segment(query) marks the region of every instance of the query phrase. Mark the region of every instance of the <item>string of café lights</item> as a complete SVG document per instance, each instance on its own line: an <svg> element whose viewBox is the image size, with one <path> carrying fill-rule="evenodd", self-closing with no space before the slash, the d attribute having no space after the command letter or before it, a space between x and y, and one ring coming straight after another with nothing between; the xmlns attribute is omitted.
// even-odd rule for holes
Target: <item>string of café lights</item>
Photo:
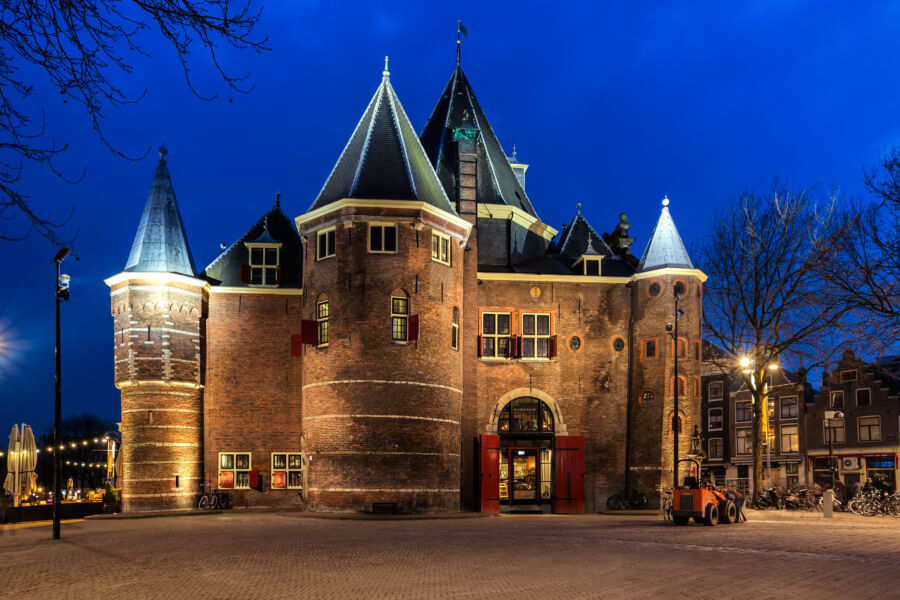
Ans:
<svg viewBox="0 0 900 600"><path fill-rule="evenodd" d="M78 449L83 449L91 443L90 439L85 439L78 442L69 442L58 446L59 451L64 451ZM106 463L89 463L67 460L66 459L65 464L77 467L79 466L87 468L106 468ZM54 451L54 446L49 446L44 449L36 448L35 452L39 454L43 451L50 453ZM93 438L93 443L108 442L111 438L107 437L100 438ZM0 458L5 457L5 452L0 450Z"/></svg>

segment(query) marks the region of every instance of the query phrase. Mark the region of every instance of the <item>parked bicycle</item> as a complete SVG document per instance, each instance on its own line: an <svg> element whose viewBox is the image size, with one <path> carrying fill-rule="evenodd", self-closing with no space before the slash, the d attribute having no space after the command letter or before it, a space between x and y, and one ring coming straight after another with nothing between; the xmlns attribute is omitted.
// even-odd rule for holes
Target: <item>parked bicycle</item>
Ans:
<svg viewBox="0 0 900 600"><path fill-rule="evenodd" d="M203 510L226 509L232 508L232 503L231 498L228 494L217 488L213 489L208 485L201 486L200 497L198 504L198 509Z"/></svg>
<svg viewBox="0 0 900 600"><path fill-rule="evenodd" d="M648 501L647 496L632 489L630 498L626 499L624 490L620 490L615 494L607 499L607 505L608 509L613 510L638 509L645 509L648 505Z"/></svg>

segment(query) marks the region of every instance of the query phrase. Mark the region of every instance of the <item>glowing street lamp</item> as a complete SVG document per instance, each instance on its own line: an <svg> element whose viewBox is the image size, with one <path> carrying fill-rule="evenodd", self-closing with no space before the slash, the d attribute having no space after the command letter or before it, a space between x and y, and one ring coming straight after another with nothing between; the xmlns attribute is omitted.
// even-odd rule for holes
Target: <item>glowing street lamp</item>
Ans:
<svg viewBox="0 0 900 600"><path fill-rule="evenodd" d="M61 346L60 323L60 302L69 300L69 289L71 278L60 272L60 265L71 252L70 248L62 247L54 257L56 268L56 283L55 287L56 309L55 386L55 395L54 446L58 445L60 450L64 449L60 442L61 406ZM59 501L60 495L60 453L54 453L53 470L53 485L54 489L52 514L53 518L53 539L60 539L60 505Z"/></svg>

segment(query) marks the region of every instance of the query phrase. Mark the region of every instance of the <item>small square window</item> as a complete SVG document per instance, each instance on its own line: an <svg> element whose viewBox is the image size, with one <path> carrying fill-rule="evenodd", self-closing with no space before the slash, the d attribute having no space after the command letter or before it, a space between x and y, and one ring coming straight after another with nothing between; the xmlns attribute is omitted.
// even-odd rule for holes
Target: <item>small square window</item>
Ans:
<svg viewBox="0 0 900 600"><path fill-rule="evenodd" d="M644 391L641 396L641 404L652 404L654 401L654 393L651 391Z"/></svg>
<svg viewBox="0 0 900 600"><path fill-rule="evenodd" d="M723 399L723 386L721 381L718 381L709 383L708 388L708 399L711 401L718 401Z"/></svg>
<svg viewBox="0 0 900 600"><path fill-rule="evenodd" d="M432 245L431 252L432 260L448 265L452 264L451 262L450 237L434 232L432 234Z"/></svg>
<svg viewBox="0 0 900 600"><path fill-rule="evenodd" d="M858 407L869 406L871 403L871 392L869 388L862 388L856 390L856 402Z"/></svg>
<svg viewBox="0 0 900 600"><path fill-rule="evenodd" d="M397 253L397 226L392 224L372 224L369 229L369 252L376 253Z"/></svg>
<svg viewBox="0 0 900 600"><path fill-rule="evenodd" d="M876 442L881 440L880 417L876 415L874 416L858 417L858 434L860 442Z"/></svg>
<svg viewBox="0 0 900 600"><path fill-rule="evenodd" d="M723 426L723 408L714 408L708 410L708 430L711 431L722 430Z"/></svg>
<svg viewBox="0 0 900 600"><path fill-rule="evenodd" d="M849 370L841 371L840 378L842 382L846 382L856 380L858 375L857 370L853 369L854 370Z"/></svg>
<svg viewBox="0 0 900 600"><path fill-rule="evenodd" d="M317 260L321 260L330 257L335 256L336 251L335 242L335 229L334 228L323 231L317 233Z"/></svg>
<svg viewBox="0 0 900 600"><path fill-rule="evenodd" d="M651 339L649 340L644 340L643 349L643 358L648 359L656 358L656 339Z"/></svg>
<svg viewBox="0 0 900 600"><path fill-rule="evenodd" d="M783 397L780 399L781 407L781 419L794 419L798 418L799 412L798 400L797 397Z"/></svg>

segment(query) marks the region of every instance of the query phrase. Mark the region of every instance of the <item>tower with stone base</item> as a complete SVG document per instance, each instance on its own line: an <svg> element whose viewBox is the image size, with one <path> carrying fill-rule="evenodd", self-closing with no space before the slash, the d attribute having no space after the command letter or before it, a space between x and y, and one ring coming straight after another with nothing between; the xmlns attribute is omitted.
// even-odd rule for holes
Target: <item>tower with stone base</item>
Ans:
<svg viewBox="0 0 900 600"><path fill-rule="evenodd" d="M203 347L207 294L205 283L197 277L165 158L167 150L160 148L160 159L125 269L104 282L111 288L111 305L114 322L115 385L121 391L123 472L121 482L123 507L126 512L191 507L203 475L202 444Z"/></svg>

